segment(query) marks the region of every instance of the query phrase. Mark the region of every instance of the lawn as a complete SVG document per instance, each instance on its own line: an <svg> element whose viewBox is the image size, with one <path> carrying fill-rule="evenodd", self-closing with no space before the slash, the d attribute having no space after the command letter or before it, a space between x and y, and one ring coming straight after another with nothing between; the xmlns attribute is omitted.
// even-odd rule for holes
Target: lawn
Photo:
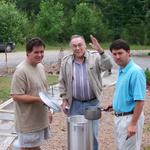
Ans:
<svg viewBox="0 0 150 150"><path fill-rule="evenodd" d="M51 43L46 44L46 50L60 50L61 48L66 49L70 49L69 45L69 41L68 43L57 43L49 44ZM148 50L150 49L150 45L130 45L131 50ZM16 51L25 51L25 45L17 44L15 50ZM104 42L106 43L102 42L104 43L100 43L103 49L109 49L109 47L111 43L109 42ZM86 44L88 49L91 49L91 45L90 47L88 43Z"/></svg>
<svg viewBox="0 0 150 150"><path fill-rule="evenodd" d="M66 49L70 48L69 47L69 43L56 43L54 44L46 44L46 48L44 49L49 50L60 50L61 48ZM25 51L25 45L17 44L15 50L15 51L19 52L17 51Z"/></svg>
<svg viewBox="0 0 150 150"><path fill-rule="evenodd" d="M1 103L9 99L10 97L10 92L11 78L13 77L7 76L0 76L0 103ZM58 83L58 76L56 75L48 75L47 80L48 78L48 84L51 85Z"/></svg>
<svg viewBox="0 0 150 150"><path fill-rule="evenodd" d="M10 93L9 95L10 91L11 77L9 76L6 77L5 75L5 77L1 76L0 79L0 103L4 102L4 101L9 99L10 97Z"/></svg>

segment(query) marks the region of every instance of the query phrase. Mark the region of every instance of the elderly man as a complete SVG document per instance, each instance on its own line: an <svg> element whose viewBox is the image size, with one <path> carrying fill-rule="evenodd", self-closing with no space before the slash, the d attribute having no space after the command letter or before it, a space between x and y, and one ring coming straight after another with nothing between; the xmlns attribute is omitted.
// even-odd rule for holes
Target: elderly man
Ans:
<svg viewBox="0 0 150 150"><path fill-rule="evenodd" d="M85 110L88 106L100 106L101 95L102 89L102 85L101 72L106 70L111 69L112 65L110 58L105 53L98 42L97 41L95 37L91 36L92 43L92 47L96 49L96 51L92 51L86 50L86 45L85 41L83 37L79 35L74 35L71 37L70 46L71 48L73 53L63 58L60 70L59 82L60 80L60 95L63 99L62 108L64 112L65 113L70 116L75 115L83 115L83 114ZM94 120L93 122L94 146L94 150L98 150L98 138L99 124L99 120ZM68 112L66 111L66 107L70 108Z"/></svg>

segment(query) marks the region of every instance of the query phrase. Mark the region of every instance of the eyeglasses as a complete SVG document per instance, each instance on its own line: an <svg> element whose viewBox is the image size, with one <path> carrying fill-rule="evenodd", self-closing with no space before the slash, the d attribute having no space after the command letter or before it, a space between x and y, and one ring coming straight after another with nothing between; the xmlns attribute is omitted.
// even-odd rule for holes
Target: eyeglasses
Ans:
<svg viewBox="0 0 150 150"><path fill-rule="evenodd" d="M74 44L70 46L74 49L78 48L76 47L80 48L84 46L82 45L84 44L80 43L76 45L74 45Z"/></svg>

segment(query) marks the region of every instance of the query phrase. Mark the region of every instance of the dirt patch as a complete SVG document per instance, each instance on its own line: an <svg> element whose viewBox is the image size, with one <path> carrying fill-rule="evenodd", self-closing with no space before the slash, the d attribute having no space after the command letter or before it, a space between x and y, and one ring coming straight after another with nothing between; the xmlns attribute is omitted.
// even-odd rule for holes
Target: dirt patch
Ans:
<svg viewBox="0 0 150 150"><path fill-rule="evenodd" d="M45 69L46 73L51 74L59 74L59 71L60 67L58 63L53 63L51 64L43 64ZM12 76L15 71L16 67L2 67L4 68L0 68L0 76Z"/></svg>
<svg viewBox="0 0 150 150"><path fill-rule="evenodd" d="M6 67L4 68L0 68L0 76L10 76L14 73L15 69L15 67Z"/></svg>
<svg viewBox="0 0 150 150"><path fill-rule="evenodd" d="M42 146L42 150L67 150L67 129L66 116L62 113L55 113L53 117L53 122L51 125L52 137L48 140L44 142ZM113 114L111 113L106 112L102 114L102 117L100 121L101 123L100 134L100 138L101 150L105 150L110 149L115 150L116 148L113 130ZM150 108L149 110L150 102L150 90L147 90L146 98L144 107L145 119L144 130L142 142L142 146L141 150L143 150L147 147L150 146ZM102 106L106 106L111 103L112 96L114 91L114 87L106 87L103 92L103 95Z"/></svg>
<svg viewBox="0 0 150 150"><path fill-rule="evenodd" d="M147 85L147 90L150 91L150 85Z"/></svg>
<svg viewBox="0 0 150 150"><path fill-rule="evenodd" d="M53 118L53 122L51 125L51 129L52 135L50 139L44 142L42 146L42 150L67 150L67 125L66 116L61 112L62 113L58 113L54 114ZM99 143L101 144L101 150L105 150L110 149L115 150L116 148L114 135L113 130L113 114L111 113L104 112L100 121L101 128L100 129L100 139ZM146 98L144 107L145 119L144 129L142 142L142 146L141 150L143 150L147 147L150 146L150 107L149 109L150 103L150 86L148 86L147 89ZM103 92L102 105L102 106L106 106L111 103L112 98L114 90L114 87L105 87ZM16 68L2 68L4 69L0 69L0 76L5 76L12 75L15 69ZM49 68L49 67L50 66L46 67Z"/></svg>

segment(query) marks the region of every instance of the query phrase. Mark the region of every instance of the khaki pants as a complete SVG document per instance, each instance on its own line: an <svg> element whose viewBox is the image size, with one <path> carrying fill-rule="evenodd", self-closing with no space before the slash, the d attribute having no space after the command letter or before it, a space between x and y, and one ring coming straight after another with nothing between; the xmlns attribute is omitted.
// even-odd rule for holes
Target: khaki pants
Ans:
<svg viewBox="0 0 150 150"><path fill-rule="evenodd" d="M144 113L142 112L137 124L137 130L135 135L126 140L127 134L127 130L130 123L133 115L122 116L116 117L115 115L114 122L114 126L115 134L117 145L117 150L140 150L141 143L142 139L142 135L144 122Z"/></svg>

